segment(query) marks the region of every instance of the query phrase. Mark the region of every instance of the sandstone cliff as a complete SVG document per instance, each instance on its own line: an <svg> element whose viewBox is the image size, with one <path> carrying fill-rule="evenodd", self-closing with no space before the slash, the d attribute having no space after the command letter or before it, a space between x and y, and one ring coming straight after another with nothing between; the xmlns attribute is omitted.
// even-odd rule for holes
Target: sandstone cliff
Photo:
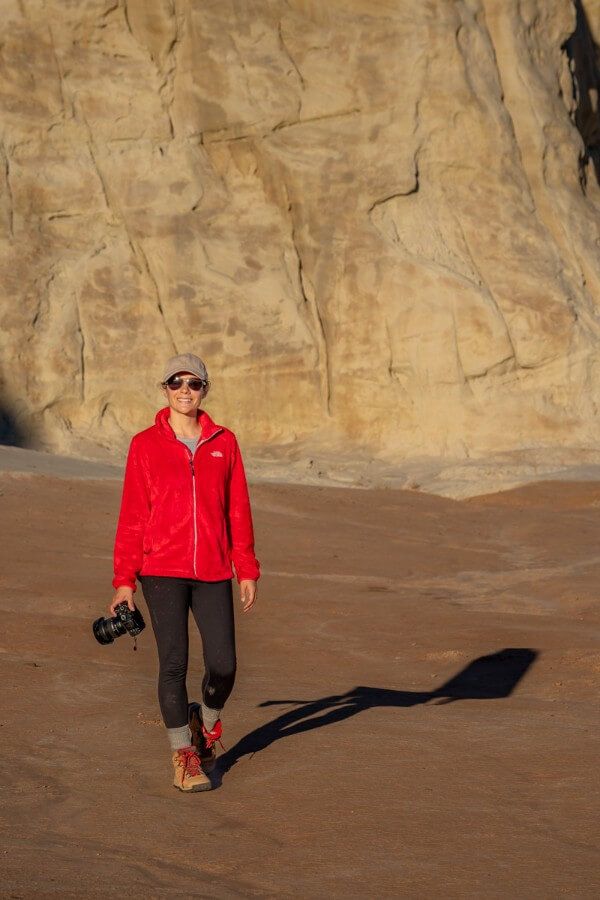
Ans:
<svg viewBox="0 0 600 900"><path fill-rule="evenodd" d="M600 435L598 406L600 318L598 65L594 31L600 24L600 2L560 0L243 0L80 0L4 0L0 51L1 161L0 239L3 430L17 440L67 453L123 450L132 432L148 424L161 400L156 386L165 355L190 349L205 357L215 386L206 408L237 431L248 451L311 446L379 457L391 464L425 455L468 457L525 448L594 448Z"/></svg>

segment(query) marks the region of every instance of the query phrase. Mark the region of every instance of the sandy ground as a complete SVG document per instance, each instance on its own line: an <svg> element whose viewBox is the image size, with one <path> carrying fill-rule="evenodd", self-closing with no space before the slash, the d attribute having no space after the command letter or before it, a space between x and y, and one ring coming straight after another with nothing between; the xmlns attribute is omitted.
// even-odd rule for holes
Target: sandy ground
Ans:
<svg viewBox="0 0 600 900"><path fill-rule="evenodd" d="M238 619L239 679L225 714L224 752L210 793L183 796L171 787L171 765L155 697L156 654L150 630L141 635L136 654L128 636L105 648L94 643L90 626L111 598L111 547L120 490L118 481L23 474L16 468L0 476L1 540L2 834L0 889L3 897L232 897L596 898L600 895L598 814L599 536L600 483L547 483L461 502L414 492L257 484L252 489L258 547L264 570L257 610ZM198 699L201 673L199 641L193 635L189 697Z"/></svg>

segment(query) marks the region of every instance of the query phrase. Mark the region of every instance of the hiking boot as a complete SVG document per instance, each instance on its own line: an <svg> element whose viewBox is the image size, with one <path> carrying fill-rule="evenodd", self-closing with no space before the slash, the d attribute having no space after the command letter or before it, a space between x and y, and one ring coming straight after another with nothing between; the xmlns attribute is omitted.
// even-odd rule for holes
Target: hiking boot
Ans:
<svg viewBox="0 0 600 900"><path fill-rule="evenodd" d="M177 750L173 755L174 773L174 786L180 790L187 792L191 792L202 791L211 789L211 783L202 770L199 756L194 745Z"/></svg>
<svg viewBox="0 0 600 900"><path fill-rule="evenodd" d="M221 721L218 720L213 730L209 732L204 727L201 716L201 707L196 703L189 704L189 725L192 737L192 744L196 749L200 757L202 767L206 773L211 772L214 768L216 761L216 754L214 745L218 740L219 744L222 731Z"/></svg>

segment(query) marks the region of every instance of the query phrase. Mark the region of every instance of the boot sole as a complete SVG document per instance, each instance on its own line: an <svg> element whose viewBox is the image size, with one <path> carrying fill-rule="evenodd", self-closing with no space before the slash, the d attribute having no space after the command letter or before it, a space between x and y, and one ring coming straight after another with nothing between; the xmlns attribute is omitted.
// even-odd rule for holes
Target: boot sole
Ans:
<svg viewBox="0 0 600 900"><path fill-rule="evenodd" d="M212 783L196 785L192 787L188 788L183 788L178 786L174 784L173 787L183 793L190 793L207 791L212 789Z"/></svg>

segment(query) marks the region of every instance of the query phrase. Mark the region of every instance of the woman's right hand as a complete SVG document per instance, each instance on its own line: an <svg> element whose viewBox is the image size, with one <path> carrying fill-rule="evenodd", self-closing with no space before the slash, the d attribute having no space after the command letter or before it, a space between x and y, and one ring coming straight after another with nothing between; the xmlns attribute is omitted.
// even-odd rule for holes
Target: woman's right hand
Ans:
<svg viewBox="0 0 600 900"><path fill-rule="evenodd" d="M127 603L130 610L134 611L136 607L133 600L133 589L126 586L120 586L116 591L109 607L110 616L112 617L116 615L115 609L117 605L123 602Z"/></svg>

